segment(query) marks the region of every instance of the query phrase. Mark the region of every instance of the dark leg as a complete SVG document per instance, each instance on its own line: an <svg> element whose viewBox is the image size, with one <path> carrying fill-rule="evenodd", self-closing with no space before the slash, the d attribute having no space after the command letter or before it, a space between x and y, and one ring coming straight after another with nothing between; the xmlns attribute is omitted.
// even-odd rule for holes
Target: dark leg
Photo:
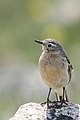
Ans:
<svg viewBox="0 0 80 120"><path fill-rule="evenodd" d="M52 106L57 107L58 106L57 102L58 103L58 96L56 92L55 91L56 99L57 101L53 101L53 102L49 100L50 95L51 91L52 88L49 88L49 91L47 99L47 106L49 109L50 105L49 107L49 102L55 104Z"/></svg>
<svg viewBox="0 0 80 120"><path fill-rule="evenodd" d="M69 101L66 90L65 89L65 94L66 102L70 102Z"/></svg>
<svg viewBox="0 0 80 120"><path fill-rule="evenodd" d="M49 88L48 96L47 97L47 101L40 104L42 105L42 106L47 103L48 108L49 106L49 102L51 102L49 99L51 91L52 88Z"/></svg>
<svg viewBox="0 0 80 120"><path fill-rule="evenodd" d="M49 102L49 99L51 91L52 88L49 88L48 97L47 98L47 102Z"/></svg>
<svg viewBox="0 0 80 120"><path fill-rule="evenodd" d="M47 100L47 106L49 109L50 105L49 107L49 102L51 102L49 99L51 91L52 88L49 88L49 90Z"/></svg>
<svg viewBox="0 0 80 120"><path fill-rule="evenodd" d="M63 94L64 95L60 96L59 97L59 101L55 102L54 107L57 108L61 108L62 106L62 105L66 104L64 105L69 105L66 103L68 99L67 96L67 94L64 86L63 88ZM58 98L58 96L56 97ZM66 101L65 99L66 97ZM58 99L57 99L57 100L58 100Z"/></svg>
<svg viewBox="0 0 80 120"><path fill-rule="evenodd" d="M63 94L61 104L62 106L63 103L67 105L66 101L65 100L65 87L63 87Z"/></svg>
<svg viewBox="0 0 80 120"><path fill-rule="evenodd" d="M63 102L65 102L65 97L64 99L65 95L65 87L63 87Z"/></svg>
<svg viewBox="0 0 80 120"><path fill-rule="evenodd" d="M60 96L59 97L60 102L64 102L65 100L64 96L65 98L64 94L65 96L65 87L63 87L63 94L64 95Z"/></svg>

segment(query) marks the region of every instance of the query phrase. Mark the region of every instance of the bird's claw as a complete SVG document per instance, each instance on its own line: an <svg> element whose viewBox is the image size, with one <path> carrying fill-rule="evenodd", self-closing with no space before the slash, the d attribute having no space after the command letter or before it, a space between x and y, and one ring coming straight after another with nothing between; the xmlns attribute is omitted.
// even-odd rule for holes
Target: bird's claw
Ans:
<svg viewBox="0 0 80 120"><path fill-rule="evenodd" d="M40 104L42 105L40 106L44 106L46 103L48 108L54 107L55 108L60 108L64 106L64 107L68 105L68 104L65 100L59 101L51 101L49 100ZM50 102L51 104L52 105L49 104Z"/></svg>

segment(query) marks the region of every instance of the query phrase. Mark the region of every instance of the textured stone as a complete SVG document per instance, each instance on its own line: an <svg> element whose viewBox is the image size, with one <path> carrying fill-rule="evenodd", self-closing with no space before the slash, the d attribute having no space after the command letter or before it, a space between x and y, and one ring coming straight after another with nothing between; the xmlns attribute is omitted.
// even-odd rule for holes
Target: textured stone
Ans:
<svg viewBox="0 0 80 120"><path fill-rule="evenodd" d="M76 104L68 103L68 105L64 105L61 107L55 107L51 102L49 108L48 108L46 104L43 106L40 105L42 104L32 103L28 103L26 104L25 104L21 106L20 107L15 114L14 117L13 117L8 120L80 120L80 105Z"/></svg>

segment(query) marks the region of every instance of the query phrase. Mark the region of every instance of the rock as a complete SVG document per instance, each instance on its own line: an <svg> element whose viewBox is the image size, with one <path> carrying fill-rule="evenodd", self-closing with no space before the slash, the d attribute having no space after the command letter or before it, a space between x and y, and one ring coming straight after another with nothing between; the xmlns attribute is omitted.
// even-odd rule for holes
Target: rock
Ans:
<svg viewBox="0 0 80 120"><path fill-rule="evenodd" d="M12 118L8 119L11 120L80 120L80 105L71 103L68 103L68 105L64 105L60 107L55 107L51 102L48 108L47 105L48 104L46 104L42 106L41 104L35 103L28 103L26 104L25 104L21 106L20 107Z"/></svg>

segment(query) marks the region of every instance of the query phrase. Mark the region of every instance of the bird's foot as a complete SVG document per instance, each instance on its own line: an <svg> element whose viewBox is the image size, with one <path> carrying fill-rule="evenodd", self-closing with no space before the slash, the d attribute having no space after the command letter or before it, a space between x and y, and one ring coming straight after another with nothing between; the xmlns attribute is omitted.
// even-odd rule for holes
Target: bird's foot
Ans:
<svg viewBox="0 0 80 120"><path fill-rule="evenodd" d="M46 103L48 107L49 105L49 103L53 103L53 102L47 99L47 101L41 103L41 106L44 106Z"/></svg>
<svg viewBox="0 0 80 120"><path fill-rule="evenodd" d="M41 106L45 106L43 105L47 104L47 108L52 108L50 107L58 108L65 107L69 104L68 103L66 100L62 99L61 101L52 101L48 100L42 103L41 102ZM50 103L51 103L51 104L50 105Z"/></svg>
<svg viewBox="0 0 80 120"><path fill-rule="evenodd" d="M59 101L55 104L54 105L55 109L56 108L66 107L68 104L64 99L60 101Z"/></svg>
<svg viewBox="0 0 80 120"><path fill-rule="evenodd" d="M41 105L42 106L43 106L48 102L46 101L39 104Z"/></svg>
<svg viewBox="0 0 80 120"><path fill-rule="evenodd" d="M47 101L47 108L56 107L58 106L58 101Z"/></svg>
<svg viewBox="0 0 80 120"><path fill-rule="evenodd" d="M67 101L63 99L61 101L61 106L68 105Z"/></svg>
<svg viewBox="0 0 80 120"><path fill-rule="evenodd" d="M57 108L66 107L68 105L68 101L67 103L64 99L60 101L55 101L51 102L54 103L50 106L49 104L49 107L53 107L59 109Z"/></svg>
<svg viewBox="0 0 80 120"><path fill-rule="evenodd" d="M48 101L44 103L47 103L47 107L48 109L53 108L57 108L58 109L62 107L63 105L61 101ZM50 103L51 103L51 104L50 105Z"/></svg>

